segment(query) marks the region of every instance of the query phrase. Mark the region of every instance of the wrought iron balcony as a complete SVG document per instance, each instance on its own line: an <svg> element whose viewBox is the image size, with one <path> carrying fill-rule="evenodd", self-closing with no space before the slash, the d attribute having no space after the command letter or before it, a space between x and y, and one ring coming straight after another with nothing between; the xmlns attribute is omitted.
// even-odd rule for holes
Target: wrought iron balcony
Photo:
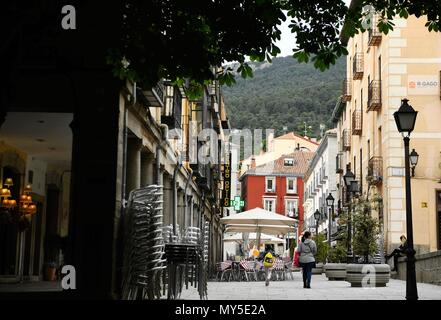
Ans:
<svg viewBox="0 0 441 320"><path fill-rule="evenodd" d="M353 57L353 80L362 79L363 75L364 64L363 57L363 53L355 53Z"/></svg>
<svg viewBox="0 0 441 320"><path fill-rule="evenodd" d="M147 100L150 107L164 107L165 99L164 101L165 87L164 83L161 79L156 85L149 90L143 91L143 95Z"/></svg>
<svg viewBox="0 0 441 320"><path fill-rule="evenodd" d="M373 80L369 83L368 92L368 103L367 110L370 111L375 111L380 109L381 107L382 94L381 93L381 80Z"/></svg>
<svg viewBox="0 0 441 320"><path fill-rule="evenodd" d="M342 96L341 98L343 102L346 102L351 100L351 80L349 79L344 79L342 83Z"/></svg>
<svg viewBox="0 0 441 320"><path fill-rule="evenodd" d="M342 150L345 151L349 151L351 146L351 137L350 130L348 129L344 129L342 133Z"/></svg>
<svg viewBox="0 0 441 320"><path fill-rule="evenodd" d="M342 174L343 172L343 155L342 153L338 153L336 157L336 173Z"/></svg>
<svg viewBox="0 0 441 320"><path fill-rule="evenodd" d="M179 87L175 86L176 87L170 86L166 86L165 97L165 102L161 118L161 122L169 127L170 130L177 129L181 128L182 100L182 95L180 91Z"/></svg>
<svg viewBox="0 0 441 320"><path fill-rule="evenodd" d="M368 46L378 46L381 42L382 38L382 34L381 33L378 29L377 24L378 26L379 16L377 15L375 15L372 17L371 26L368 30Z"/></svg>
<svg viewBox="0 0 441 320"><path fill-rule="evenodd" d="M369 160L368 167L368 172L367 177L368 183L373 185L377 185L381 183L383 178L383 161L382 157L378 156L374 156Z"/></svg>
<svg viewBox="0 0 441 320"><path fill-rule="evenodd" d="M362 131L362 114L361 110L354 110L352 114L352 135L361 135Z"/></svg>

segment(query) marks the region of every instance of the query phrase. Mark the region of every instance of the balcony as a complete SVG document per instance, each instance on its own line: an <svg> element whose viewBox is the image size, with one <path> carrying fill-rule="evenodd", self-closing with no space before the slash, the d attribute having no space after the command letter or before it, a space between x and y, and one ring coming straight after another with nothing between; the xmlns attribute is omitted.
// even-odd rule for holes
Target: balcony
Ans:
<svg viewBox="0 0 441 320"><path fill-rule="evenodd" d="M143 91L143 95L147 100L150 107L164 107L164 100L165 86L163 81L161 79L154 87L149 90Z"/></svg>
<svg viewBox="0 0 441 320"><path fill-rule="evenodd" d="M350 130L348 129L344 129L342 133L342 150L345 151L349 151L351 146L351 139Z"/></svg>
<svg viewBox="0 0 441 320"><path fill-rule="evenodd" d="M378 15L374 15L371 22L372 24L371 28L368 29L368 46L379 46L379 43L380 45L382 39L382 35L377 26L378 25L379 17Z"/></svg>
<svg viewBox="0 0 441 320"><path fill-rule="evenodd" d="M361 110L354 110L352 114L352 135L361 135L362 131L362 114Z"/></svg>
<svg viewBox="0 0 441 320"><path fill-rule="evenodd" d="M364 66L363 57L363 53L356 53L353 58L353 80L358 80L363 78L363 70Z"/></svg>
<svg viewBox="0 0 441 320"><path fill-rule="evenodd" d="M375 111L381 109L381 102L382 98L381 91L381 80L373 80L369 83L368 92L368 101L367 110L370 111Z"/></svg>
<svg viewBox="0 0 441 320"><path fill-rule="evenodd" d="M179 88L180 87L166 86L165 97L165 103L162 116L161 117L161 122L169 127L169 130L178 129L182 128L181 127L182 101L182 95Z"/></svg>
<svg viewBox="0 0 441 320"><path fill-rule="evenodd" d="M342 153L338 153L336 157L336 173L338 174L342 174L343 172L343 155Z"/></svg>
<svg viewBox="0 0 441 320"><path fill-rule="evenodd" d="M367 179L369 184L373 185L377 185L381 183L383 178L383 170L382 172L383 165L383 161L382 157L378 156L373 156L369 161L368 166L368 170Z"/></svg>
<svg viewBox="0 0 441 320"><path fill-rule="evenodd" d="M349 79L344 79L342 85L342 96L341 98L342 102L347 102L351 100L351 80Z"/></svg>

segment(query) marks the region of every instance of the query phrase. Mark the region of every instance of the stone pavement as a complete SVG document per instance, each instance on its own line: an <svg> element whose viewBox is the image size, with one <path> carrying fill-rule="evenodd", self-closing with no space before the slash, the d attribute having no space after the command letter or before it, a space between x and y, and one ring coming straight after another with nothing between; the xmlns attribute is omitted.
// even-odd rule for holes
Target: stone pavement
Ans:
<svg viewBox="0 0 441 320"><path fill-rule="evenodd" d="M320 275L313 275L311 289L303 289L302 274L297 272L294 275L294 280L280 281L272 281L267 288L263 281L239 282L208 282L208 299L211 300L401 300L405 299L406 284L405 281L391 279L387 287L377 288L352 288L348 282L344 281L329 281L324 274ZM441 300L441 286L418 283L418 294L420 300ZM188 291L184 288L180 299L189 300L200 300L195 288L189 288Z"/></svg>

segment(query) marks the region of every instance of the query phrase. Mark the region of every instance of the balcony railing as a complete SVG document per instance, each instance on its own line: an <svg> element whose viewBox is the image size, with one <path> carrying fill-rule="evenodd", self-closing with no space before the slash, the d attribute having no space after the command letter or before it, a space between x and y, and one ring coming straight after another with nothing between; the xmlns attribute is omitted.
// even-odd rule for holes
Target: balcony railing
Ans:
<svg viewBox="0 0 441 320"><path fill-rule="evenodd" d="M364 62L363 61L363 53L356 53L353 57L353 80L362 79L363 75Z"/></svg>
<svg viewBox="0 0 441 320"><path fill-rule="evenodd" d="M368 103L367 110L370 111L375 111L380 109L381 107L382 94L381 93L381 80L373 80L369 83L368 92Z"/></svg>
<svg viewBox="0 0 441 320"><path fill-rule="evenodd" d="M379 184L382 182L383 176L383 161L382 157L378 156L373 156L369 161L368 166L368 170L367 179L370 184L375 185Z"/></svg>
<svg viewBox="0 0 441 320"><path fill-rule="evenodd" d="M341 98L343 102L346 102L351 100L351 80L349 79L344 79L342 83L342 98Z"/></svg>
<svg viewBox="0 0 441 320"><path fill-rule="evenodd" d="M371 23L371 27L368 30L368 46L377 46L381 43L382 35L377 26L378 25L379 17L378 15L373 15Z"/></svg>
<svg viewBox="0 0 441 320"><path fill-rule="evenodd" d="M165 87L164 83L161 79L156 85L149 90L143 91L142 93L145 98L147 101L149 106L152 107L164 107L165 99Z"/></svg>
<svg viewBox="0 0 441 320"><path fill-rule="evenodd" d="M166 86L165 97L165 103L161 120L162 123L167 125L170 130L175 129L181 128L182 101L182 96L179 87Z"/></svg>
<svg viewBox="0 0 441 320"><path fill-rule="evenodd" d="M342 147L343 151L349 151L351 146L351 139L350 130L348 129L344 129L342 135Z"/></svg>
<svg viewBox="0 0 441 320"><path fill-rule="evenodd" d="M352 135L361 135L362 131L362 114L361 110L354 110L352 114Z"/></svg>
<svg viewBox="0 0 441 320"><path fill-rule="evenodd" d="M343 155L342 153L338 153L336 157L336 173L340 173L339 174L343 173Z"/></svg>

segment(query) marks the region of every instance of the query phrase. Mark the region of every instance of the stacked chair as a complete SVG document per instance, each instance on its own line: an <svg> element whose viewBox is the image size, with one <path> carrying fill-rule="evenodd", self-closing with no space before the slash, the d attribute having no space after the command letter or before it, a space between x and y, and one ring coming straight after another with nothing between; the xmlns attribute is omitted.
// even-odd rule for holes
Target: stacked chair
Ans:
<svg viewBox="0 0 441 320"><path fill-rule="evenodd" d="M166 267L166 261L164 258L164 241L162 231L163 218L162 207L162 186L156 185L152 185L147 187L134 190L130 193L124 217L124 232L125 234L123 276L123 287L122 298L127 300L142 299L159 299L161 296L161 279L163 272Z"/></svg>

